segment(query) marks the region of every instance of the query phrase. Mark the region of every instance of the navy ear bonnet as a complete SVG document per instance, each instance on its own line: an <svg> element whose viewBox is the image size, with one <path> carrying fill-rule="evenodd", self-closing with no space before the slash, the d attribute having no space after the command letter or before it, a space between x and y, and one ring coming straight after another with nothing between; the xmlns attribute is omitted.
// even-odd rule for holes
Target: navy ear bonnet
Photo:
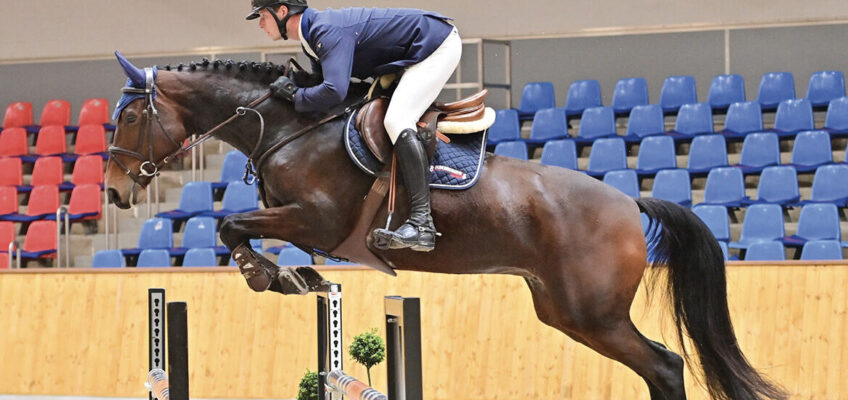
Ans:
<svg viewBox="0 0 848 400"><path fill-rule="evenodd" d="M156 97L154 84L157 73L157 67L141 69L132 64L116 50L115 54L125 73L128 78L124 88L122 90L123 93L116 106L113 114L112 119L116 120L123 109L134 100L150 96L150 102Z"/></svg>

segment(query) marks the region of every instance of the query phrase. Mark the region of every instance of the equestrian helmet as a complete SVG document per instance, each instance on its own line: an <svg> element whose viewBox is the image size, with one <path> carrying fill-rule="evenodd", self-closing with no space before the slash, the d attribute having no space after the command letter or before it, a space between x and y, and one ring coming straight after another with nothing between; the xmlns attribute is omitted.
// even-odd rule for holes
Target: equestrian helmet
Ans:
<svg viewBox="0 0 848 400"><path fill-rule="evenodd" d="M255 19L259 17L259 12L264 8L269 8L281 5L286 5L290 10L290 14L293 14L301 12L308 7L307 0L251 0L251 5L253 8L251 12L245 19L250 20Z"/></svg>

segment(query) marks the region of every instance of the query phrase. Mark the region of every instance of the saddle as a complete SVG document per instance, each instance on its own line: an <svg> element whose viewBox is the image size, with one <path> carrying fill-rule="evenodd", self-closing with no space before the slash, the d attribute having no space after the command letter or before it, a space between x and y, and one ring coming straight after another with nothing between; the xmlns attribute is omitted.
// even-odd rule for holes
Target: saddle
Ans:
<svg viewBox="0 0 848 400"><path fill-rule="evenodd" d="M446 142L451 141L444 134L462 134L478 132L486 129L494 123L496 113L490 108L486 107L484 101L489 91L485 89L475 94L454 102L444 103L436 102L431 105L418 122L419 137L424 141L428 156L432 159L437 140L431 140L436 137ZM378 161L384 165L391 160L393 147L384 126L384 118L390 101L390 97L377 97L362 106L356 116L355 125L365 144Z"/></svg>

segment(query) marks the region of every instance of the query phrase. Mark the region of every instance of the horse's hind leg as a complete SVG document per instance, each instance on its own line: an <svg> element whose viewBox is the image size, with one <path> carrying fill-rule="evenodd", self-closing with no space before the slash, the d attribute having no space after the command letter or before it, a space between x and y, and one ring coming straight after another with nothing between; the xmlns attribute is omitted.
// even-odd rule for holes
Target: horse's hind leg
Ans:
<svg viewBox="0 0 848 400"><path fill-rule="evenodd" d="M592 289L576 290L579 285L568 285L563 282L551 285L537 279L527 279L532 295L538 317L545 323L562 331L575 340L610 358L625 364L645 380L649 388L652 400L677 400L686 398L683 382L683 361L680 356L667 350L661 345L642 336L630 320L629 311L635 289L630 294L612 291L598 292L596 285ZM565 293L569 289L583 293ZM625 299L626 305L620 302Z"/></svg>

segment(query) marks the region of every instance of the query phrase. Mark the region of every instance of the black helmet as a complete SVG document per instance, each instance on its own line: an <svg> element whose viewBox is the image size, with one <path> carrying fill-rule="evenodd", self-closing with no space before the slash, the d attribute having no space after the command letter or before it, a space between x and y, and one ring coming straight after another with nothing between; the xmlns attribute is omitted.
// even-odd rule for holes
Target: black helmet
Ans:
<svg viewBox="0 0 848 400"><path fill-rule="evenodd" d="M286 5L290 10L289 14L294 14L302 12L308 5L306 0L251 0L251 5L253 8L250 14L246 15L246 20L251 20L259 17L259 12L264 8L270 8L281 5Z"/></svg>

